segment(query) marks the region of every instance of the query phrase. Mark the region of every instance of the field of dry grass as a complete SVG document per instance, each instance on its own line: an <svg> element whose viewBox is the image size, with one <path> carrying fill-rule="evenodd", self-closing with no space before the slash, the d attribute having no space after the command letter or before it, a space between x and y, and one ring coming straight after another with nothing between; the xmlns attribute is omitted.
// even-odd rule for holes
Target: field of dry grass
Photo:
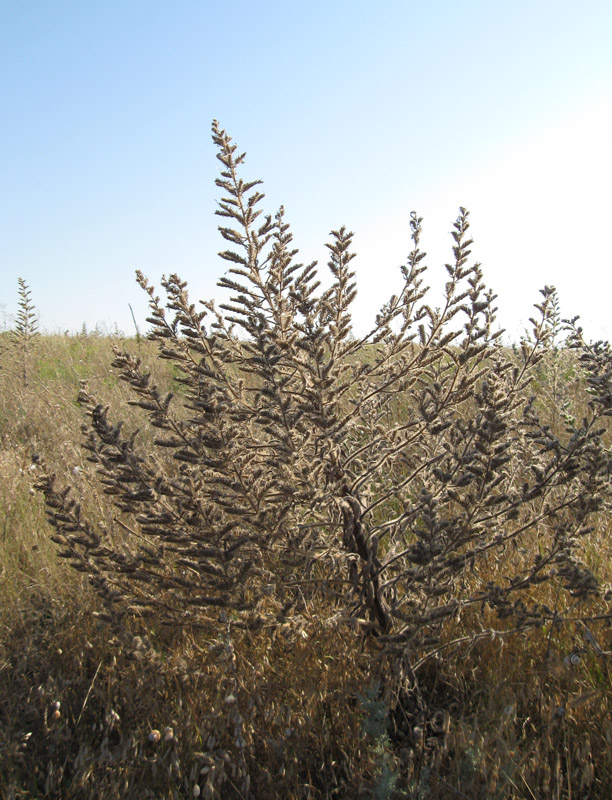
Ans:
<svg viewBox="0 0 612 800"><path fill-rule="evenodd" d="M38 467L31 456L42 454L55 473L77 482L81 503L101 517L112 513L80 445L81 408L74 402L82 379L136 428L136 410L127 404L128 391L110 368L113 340L100 337L41 337L32 356L28 386L23 386L5 335L0 384L0 795L4 798L189 798L193 797L320 798L604 798L612 796L612 698L608 650L612 648L608 625L571 623L557 629L545 625L529 635L482 637L470 647L427 661L419 680L434 713L423 728L390 711L372 676L379 656L375 638L358 651L346 627L324 624L313 599L308 614L260 633L237 630L221 613L215 635L195 629L175 630L133 620L127 623L137 645L127 651L96 613L96 600L86 580L65 565L51 541L43 497L32 489ZM584 556L606 584L612 582L609 512L603 511L584 547ZM161 387L173 385L172 369L155 359L152 343L131 341L128 346L150 364ZM448 623L448 638L486 628L486 618L475 614ZM543 404L554 387L546 370L538 388ZM554 585L546 583L541 599L554 606ZM602 610L593 600L593 615Z"/></svg>

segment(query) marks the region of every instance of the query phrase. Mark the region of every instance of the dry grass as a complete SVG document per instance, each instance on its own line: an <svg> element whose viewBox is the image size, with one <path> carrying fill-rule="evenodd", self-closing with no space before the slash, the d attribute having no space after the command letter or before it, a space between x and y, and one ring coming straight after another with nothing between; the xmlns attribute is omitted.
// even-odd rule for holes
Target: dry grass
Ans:
<svg viewBox="0 0 612 800"><path fill-rule="evenodd" d="M112 341L102 339L43 337L28 389L16 388L5 369L1 396L0 509L2 520L0 606L0 794L6 798L194 797L244 797L249 786L255 797L300 798L394 796L401 797L604 798L612 792L612 693L606 656L598 655L581 626L539 630L525 638L485 638L453 659L434 659L423 666L419 679L434 715L423 721L415 698L405 697L400 712L376 728L376 704L386 709L384 698L363 702L364 688L376 688L369 672L377 656L375 644L357 654L345 627L323 627L313 606L297 637L289 624L263 636L236 632L219 622L217 637L134 626L132 632L144 638L134 657L128 658L94 615L95 602L85 582L62 563L48 537L43 501L32 490L31 452L43 450L59 471L81 470L84 501L99 510L106 501L92 480L75 432L80 413L74 402L80 378L102 386L112 404L133 415L124 387L108 372ZM588 557L610 581L609 518L601 516L587 548ZM611 647L606 628L591 627L604 651ZM460 623L467 633L483 620L466 616ZM169 387L173 375L168 371L157 379ZM151 731L160 731L160 742L151 741Z"/></svg>

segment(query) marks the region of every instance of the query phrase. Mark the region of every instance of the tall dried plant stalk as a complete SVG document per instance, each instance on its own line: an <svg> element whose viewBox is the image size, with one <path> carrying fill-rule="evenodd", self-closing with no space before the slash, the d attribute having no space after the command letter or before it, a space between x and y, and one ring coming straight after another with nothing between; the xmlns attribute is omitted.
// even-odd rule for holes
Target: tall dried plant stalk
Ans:
<svg viewBox="0 0 612 800"><path fill-rule="evenodd" d="M521 630L579 615L581 601L602 591L579 554L593 516L607 501L610 458L605 446L602 420L611 413L612 365L609 348L587 346L575 324L571 338L588 384L589 405L580 424L568 412L563 426L554 431L541 420L529 389L535 370L550 344L556 313L554 289L544 288L530 334L515 351L503 347L495 326L495 296L485 285L479 263L470 264L469 216L462 207L453 226L453 251L441 306L430 304L420 241L422 221L414 212L410 217L411 250L397 289L380 311L367 335L353 337L351 309L356 293L351 234L344 226L330 232L328 289L321 286L316 265L299 263L283 208L274 215L262 214L260 183L239 177L245 158L215 121L212 132L221 165L220 231L229 248L219 254L229 268L218 284L229 293L226 303L190 302L186 284L175 274L163 278L164 302L140 272L136 277L149 298L151 337L178 371L178 395L162 393L138 357L116 349L113 365L133 390L133 401L157 433L153 450L146 450L84 386L79 398L88 415L84 445L115 510L111 527L86 517L68 489L58 489L51 473L40 478L61 556L90 577L109 618L119 623L125 615L153 616L164 623L218 629L221 608L235 627L299 629L314 611L331 625L351 625L358 637L373 635L401 678L459 642L500 631ZM466 615L476 615L475 632L442 638L445 630ZM539 600L533 588L549 582L563 599L554 608Z"/></svg>
<svg viewBox="0 0 612 800"><path fill-rule="evenodd" d="M18 278L19 292L18 311L15 326L12 332L12 337L19 365L21 381L24 388L28 386L29 374L29 363L31 355L39 336L37 315L35 307L31 300L31 292L25 280Z"/></svg>

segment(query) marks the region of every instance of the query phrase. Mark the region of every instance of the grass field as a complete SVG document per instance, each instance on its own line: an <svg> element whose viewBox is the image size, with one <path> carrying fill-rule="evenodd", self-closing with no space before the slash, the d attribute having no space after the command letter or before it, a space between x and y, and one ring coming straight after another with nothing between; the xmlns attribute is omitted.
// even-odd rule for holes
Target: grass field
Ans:
<svg viewBox="0 0 612 800"><path fill-rule="evenodd" d="M30 354L28 386L23 385L9 336L4 334L0 388L0 793L3 798L137 798L222 797L305 798L399 797L412 798L603 798L612 796L612 692L607 651L612 647L608 625L569 623L557 629L548 625L517 637L482 636L468 648L429 661L419 680L433 713L422 728L393 716L376 683L377 643L372 639L356 650L349 628L323 624L314 599L296 631L294 622L257 634L232 627L221 614L216 632L160 627L152 621L125 620L138 645L128 651L96 613L97 601L85 577L66 566L50 536L43 497L32 488L39 468L31 456L40 454L60 479L70 479L84 508L103 520L113 513L81 446L80 429L84 413L75 401L82 379L126 421L126 427L139 427L137 409L128 405L129 391L111 368L113 339L93 336L41 336ZM606 585L612 581L609 511L603 510L583 547L585 558ZM557 408L550 404L560 377L571 387L575 365L568 359L542 365L536 390L541 404L549 408L552 426L559 424ZM150 364L161 387L177 388L171 366L155 358L155 345L147 341L123 343ZM487 618L466 614L453 625L452 635L478 632ZM545 584L541 600L554 604L555 584ZM593 616L605 610L600 600L592 600Z"/></svg>

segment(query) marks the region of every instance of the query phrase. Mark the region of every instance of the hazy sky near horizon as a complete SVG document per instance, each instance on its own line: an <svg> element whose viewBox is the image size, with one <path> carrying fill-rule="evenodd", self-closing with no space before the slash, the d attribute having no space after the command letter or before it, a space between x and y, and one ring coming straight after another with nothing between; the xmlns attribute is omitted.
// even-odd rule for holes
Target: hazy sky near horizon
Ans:
<svg viewBox="0 0 612 800"><path fill-rule="evenodd" d="M161 275L175 272L188 281L193 300L220 297L215 283L228 266L216 254L226 246L217 231L218 163L210 136L211 120L217 117L247 156L244 178L263 178L267 212L284 205L302 261L318 259L324 270L329 230L345 225L353 231L359 294L354 325L363 330L389 295L399 289L399 269L411 248L408 220L413 208L424 218L423 244L433 288L441 286L451 251L450 231L460 205L471 210L474 258L482 263L486 281L498 294L499 322L514 335L522 331L544 284L557 285L564 315L579 315L589 338L612 338L612 261L609 229L612 213L612 2L585 0L580 6L563 0L476 1L312 0L308 3L189 0L55 0L0 0L0 327L10 326L17 307L17 277L27 280L45 331L101 327L133 333L129 304L144 327L146 297L133 280L138 268L157 286Z"/></svg>

